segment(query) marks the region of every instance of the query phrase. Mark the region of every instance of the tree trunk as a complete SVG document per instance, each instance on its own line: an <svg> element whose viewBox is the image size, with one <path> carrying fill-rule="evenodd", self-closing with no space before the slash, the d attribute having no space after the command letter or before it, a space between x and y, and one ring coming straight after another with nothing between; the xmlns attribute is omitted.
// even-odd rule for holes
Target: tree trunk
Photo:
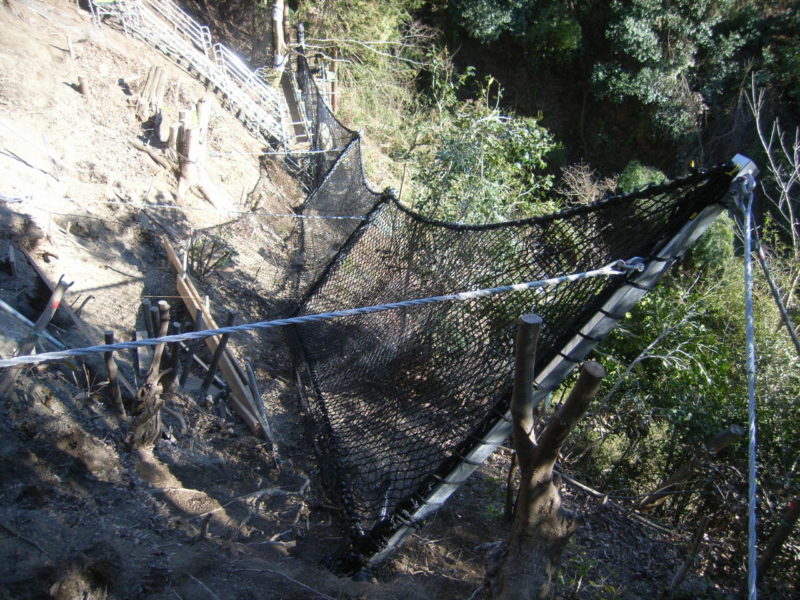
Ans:
<svg viewBox="0 0 800 600"><path fill-rule="evenodd" d="M131 412L133 419L131 434L131 446L135 448L152 445L158 438L161 427L160 411L164 404L164 400L161 396L163 390L160 382L161 374L161 361L165 345L161 343L155 347L152 363L143 385L137 390L135 403ZM158 305L160 324L158 337L166 336L169 326L169 304L165 301L160 301Z"/></svg>
<svg viewBox="0 0 800 600"><path fill-rule="evenodd" d="M272 30L273 67L277 70L282 71L285 66L286 58L288 50L285 40L284 31L284 0L275 0L272 12Z"/></svg>
<svg viewBox="0 0 800 600"><path fill-rule="evenodd" d="M489 596L494 600L526 600L549 597L563 549L578 525L577 519L562 508L560 493L552 481L552 471L564 441L593 398L606 371L597 362L587 362L582 366L579 379L568 398L545 428L537 445L533 429L533 357L541 319L532 315L527 315L519 320L517 342L517 368L511 405L514 444L519 460L521 475L521 486L512 530L505 557L496 574L488 578Z"/></svg>

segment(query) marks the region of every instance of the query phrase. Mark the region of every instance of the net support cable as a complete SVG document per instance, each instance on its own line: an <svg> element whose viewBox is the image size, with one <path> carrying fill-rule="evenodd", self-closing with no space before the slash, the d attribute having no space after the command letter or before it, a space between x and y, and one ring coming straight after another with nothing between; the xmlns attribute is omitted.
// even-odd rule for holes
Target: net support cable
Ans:
<svg viewBox="0 0 800 600"><path fill-rule="evenodd" d="M595 270L558 276L541 280L449 294L425 298L420 298L378 305L368 306L243 324L215 329L204 330L104 345L98 345L30 355L23 355L7 359L0 359L0 368L16 367L65 360L73 357L86 356L92 354L134 349L140 347L208 338L212 336L275 328L370 314L429 304L467 301L514 292L538 289L584 279L622 275L630 271L637 271L644 268L640 258L633 258L629 261L619 260Z"/></svg>
<svg viewBox="0 0 800 600"><path fill-rule="evenodd" d="M753 240L756 250L756 256L766 279L772 296L778 308L785 326L795 348L798 358L800 358L800 339L797 333L797 328L788 311L777 284L771 272L761 245L757 230L754 226L753 231L754 236Z"/></svg>

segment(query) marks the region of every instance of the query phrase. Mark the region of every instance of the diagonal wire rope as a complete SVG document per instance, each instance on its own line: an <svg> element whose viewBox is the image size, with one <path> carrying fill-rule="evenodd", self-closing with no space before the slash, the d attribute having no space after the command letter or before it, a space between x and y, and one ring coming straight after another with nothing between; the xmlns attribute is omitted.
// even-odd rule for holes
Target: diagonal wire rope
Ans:
<svg viewBox="0 0 800 600"><path fill-rule="evenodd" d="M756 256L764 274L774 300L776 304L793 343L799 359L800 357L800 339L798 336L796 326L789 314L778 287L767 263L758 231L754 229L754 237Z"/></svg>
<svg viewBox="0 0 800 600"><path fill-rule="evenodd" d="M216 329L211 329L132 341L23 356L0 360L0 368L15 367L59 360L96 353L133 349L139 347L205 338L216 335L237 333L245 331L262 330L279 327L375 313L401 308L445 302L454 302L471 300L513 292L537 289L590 278L623 275L631 271L643 271L644 263L639 257L626 260L618 260L598 269L565 275L529 282L423 298L413 299L378 305L305 315L288 318L244 324Z"/></svg>
<svg viewBox="0 0 800 600"><path fill-rule="evenodd" d="M344 215L316 215L292 213L280 213L261 211L222 210L223 209L180 206L168 204L148 203L139 203L111 200L88 200L95 203L114 206L121 206L141 210L155 209L163 211L185 211L204 212L225 215L284 217L308 220L320 219L325 220L353 220L364 221L364 216ZM0 201L7 204L32 202L31 208L53 214L69 214L55 212L37 205L36 200L47 200L41 197L35 197L31 195L22 197L10 196L0 193ZM68 197L52 198L59 201L64 200L76 202L76 199Z"/></svg>

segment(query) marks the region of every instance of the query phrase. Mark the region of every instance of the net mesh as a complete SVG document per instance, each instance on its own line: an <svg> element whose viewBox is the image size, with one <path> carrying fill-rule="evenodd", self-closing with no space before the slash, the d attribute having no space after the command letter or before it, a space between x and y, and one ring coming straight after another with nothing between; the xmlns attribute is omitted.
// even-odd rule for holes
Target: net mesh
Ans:
<svg viewBox="0 0 800 600"><path fill-rule="evenodd" d="M508 409L513 375L513 343L517 317L533 311L545 321L537 354L537 370L561 353L566 343L628 278L616 276L578 280L557 286L462 302L440 303L296 326L299 372L306 385L306 407L313 427L321 471L326 488L344 505L359 549L374 553L422 502ZM302 208L304 215L366 216L362 220L302 220L303 270L294 289L301 298L297 314L309 314L517 283L597 269L619 259L658 257L659 249L705 206L721 201L731 183L730 167L721 167L670 183L547 216L514 222L475 226L430 221L406 209L389 194L377 194L364 179L358 135L336 121L301 60L300 81L313 131L314 150L327 150L310 158L305 174L315 187Z"/></svg>
<svg viewBox="0 0 800 600"><path fill-rule="evenodd" d="M626 278L585 279L553 287L464 302L429 305L302 326L298 328L313 391L308 399L317 431L323 472L328 475L328 484L341 496L357 533L371 539L388 530L455 464L508 407L513 371L513 341L517 316L534 311L543 318L544 327L539 345L537 368L550 360ZM650 257L705 205L721 200L731 180L722 170L692 177L670 185L541 218L514 223L470 227L428 221L406 210L393 199L384 200L370 213L368 221L352 234L304 303L301 312L314 313L542 279L561 274L594 270L620 258Z"/></svg>

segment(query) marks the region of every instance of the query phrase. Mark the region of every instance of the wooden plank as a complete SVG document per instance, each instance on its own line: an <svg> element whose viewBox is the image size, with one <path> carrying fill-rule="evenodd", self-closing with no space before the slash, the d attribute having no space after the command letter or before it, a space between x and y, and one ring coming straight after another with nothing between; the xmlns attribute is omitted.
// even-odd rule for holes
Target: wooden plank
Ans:
<svg viewBox="0 0 800 600"><path fill-rule="evenodd" d="M240 370L232 354L226 349L220 361L219 367L224 379L230 387L233 400L232 404L234 409L256 435L262 436L266 434L266 429L261 422L260 414L250 389L239 375ZM198 310L203 309L204 313L205 326L209 329L215 329L219 328L209 311L205 310L204 305L199 293L187 275L182 274L183 269L181 261L168 239L164 235L161 239L169 261L178 273L176 286L192 318L196 319ZM210 351L214 352L219 342L219 336L211 336L204 339Z"/></svg>
<svg viewBox="0 0 800 600"><path fill-rule="evenodd" d="M67 302L61 302L59 308L67 313L75 326L85 339L94 344L95 335L79 317L74 312ZM22 252L28 262L43 282L47 285L51 292L55 289L56 285L42 269L27 249L21 246L17 249ZM126 390L132 398L136 398L136 390L133 386L122 373L118 373L118 381Z"/></svg>

